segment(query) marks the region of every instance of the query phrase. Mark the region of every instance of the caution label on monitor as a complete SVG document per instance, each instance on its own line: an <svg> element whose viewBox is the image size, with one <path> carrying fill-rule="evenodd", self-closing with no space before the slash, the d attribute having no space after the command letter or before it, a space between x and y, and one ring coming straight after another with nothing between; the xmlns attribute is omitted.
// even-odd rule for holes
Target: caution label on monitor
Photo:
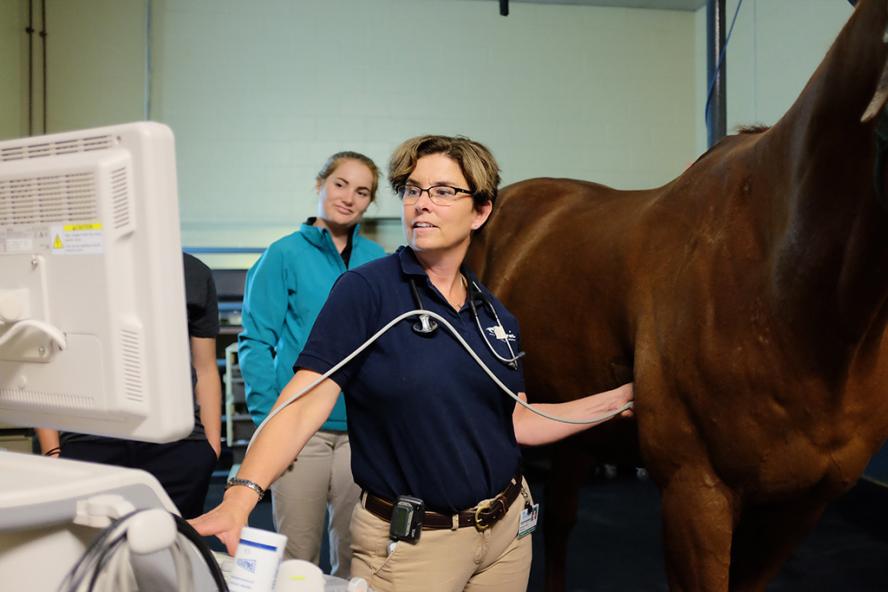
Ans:
<svg viewBox="0 0 888 592"><path fill-rule="evenodd" d="M102 253L104 249L102 229L101 223L88 223L84 224L52 225L50 229L50 236L51 250L53 254L73 255Z"/></svg>

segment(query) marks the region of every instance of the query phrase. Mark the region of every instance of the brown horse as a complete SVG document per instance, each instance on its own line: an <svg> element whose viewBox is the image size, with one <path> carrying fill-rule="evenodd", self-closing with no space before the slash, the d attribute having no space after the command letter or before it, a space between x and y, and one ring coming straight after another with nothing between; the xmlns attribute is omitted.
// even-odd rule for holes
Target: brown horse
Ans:
<svg viewBox="0 0 888 592"><path fill-rule="evenodd" d="M661 492L667 574L672 590L761 590L816 521L827 503L850 487L888 434L888 211L880 201L886 188L885 170L876 166L876 119L888 97L887 50L882 38L888 19L887 0L862 0L795 104L772 129L726 138L668 186L646 191L619 191L591 183L559 179L534 179L503 189L494 217L473 244L469 262L521 321L528 391L532 400L563 400L613 387L634 374L639 447L646 465Z"/></svg>

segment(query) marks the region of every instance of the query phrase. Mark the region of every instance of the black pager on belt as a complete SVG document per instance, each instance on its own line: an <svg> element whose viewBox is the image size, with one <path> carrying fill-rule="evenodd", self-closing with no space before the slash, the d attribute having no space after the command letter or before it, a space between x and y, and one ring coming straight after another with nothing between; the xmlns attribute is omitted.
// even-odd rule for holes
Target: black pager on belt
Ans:
<svg viewBox="0 0 888 592"><path fill-rule="evenodd" d="M409 496L399 496L393 507L390 523L390 538L395 541L405 541L411 543L417 543L420 537L424 515L424 502L420 499Z"/></svg>

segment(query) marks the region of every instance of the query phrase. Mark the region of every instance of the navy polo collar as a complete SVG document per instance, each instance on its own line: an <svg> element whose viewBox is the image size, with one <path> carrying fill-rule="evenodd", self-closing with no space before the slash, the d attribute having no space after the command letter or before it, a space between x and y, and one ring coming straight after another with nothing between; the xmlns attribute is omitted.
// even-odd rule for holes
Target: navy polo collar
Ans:
<svg viewBox="0 0 888 592"><path fill-rule="evenodd" d="M442 300L447 301L443 297L431 283L426 272L417 259L414 251L408 246L400 246L396 251L402 273L407 279L419 277L424 278L424 284L434 291ZM460 267L460 271L466 278L469 283L478 286L478 291L483 292L478 282L477 277L464 263ZM468 298L461 309L465 309L468 304ZM469 298L474 293L470 287L469 292ZM448 305L447 309L452 310Z"/></svg>
<svg viewBox="0 0 888 592"><path fill-rule="evenodd" d="M399 261L402 273L409 276L419 276L427 278L427 273L419 262L412 248L408 246L400 246L396 251ZM477 281L476 275L463 263L460 267L460 272L466 277L467 281Z"/></svg>
<svg viewBox="0 0 888 592"><path fill-rule="evenodd" d="M411 248L407 246L400 246L396 251L399 261L402 273L409 276L418 276L427 277L427 274L418 261L415 254Z"/></svg>

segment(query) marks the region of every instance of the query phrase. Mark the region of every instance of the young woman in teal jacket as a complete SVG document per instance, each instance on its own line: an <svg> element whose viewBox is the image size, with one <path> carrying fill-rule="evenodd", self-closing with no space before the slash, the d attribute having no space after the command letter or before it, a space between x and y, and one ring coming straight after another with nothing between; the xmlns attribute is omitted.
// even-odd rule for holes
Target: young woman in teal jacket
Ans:
<svg viewBox="0 0 888 592"><path fill-rule="evenodd" d="M293 376L293 366L334 283L342 273L384 255L382 247L359 235L359 220L375 198L379 175L378 169L370 158L355 152L340 152L330 157L317 176L318 213L301 225L299 230L272 243L248 272L245 289L242 330L238 340L239 361L246 388L246 404L257 426L265 419L281 391ZM329 543L331 574L348 579L351 556L349 530L350 516L361 492L352 479L345 406L342 393L327 420L286 471L272 486L273 515L276 529L288 537L286 557L319 562L325 510L329 511Z"/></svg>

